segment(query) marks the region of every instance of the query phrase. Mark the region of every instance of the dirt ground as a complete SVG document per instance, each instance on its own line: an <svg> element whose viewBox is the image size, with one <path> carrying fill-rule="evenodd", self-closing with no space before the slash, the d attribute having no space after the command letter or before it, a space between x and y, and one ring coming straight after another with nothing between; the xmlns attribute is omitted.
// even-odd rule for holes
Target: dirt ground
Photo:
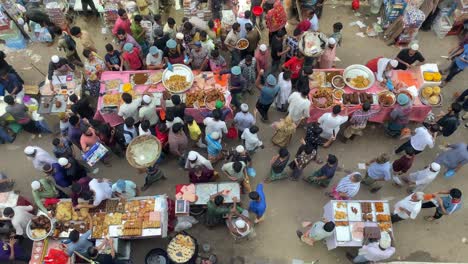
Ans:
<svg viewBox="0 0 468 264"><path fill-rule="evenodd" d="M300 242L294 233L303 220L315 221L321 218L324 204L330 199L324 196L324 191L299 181L294 183L288 180L265 185L266 198L268 205L265 221L256 227L256 238L239 243L233 241L225 227L221 227L210 230L200 224L188 231L198 239L200 244L208 243L222 264L235 263L253 263L257 264L278 263L290 263L293 258L309 261L320 260L320 263L348 263L344 253L349 249L339 248L329 252L321 242L313 248ZM397 251L393 260L460 262L468 260L468 245L461 242L468 229L468 210L462 209L455 214L432 223L425 222L422 217L433 214L433 210L422 210L417 220L401 222L395 225L394 229ZM337 6L329 4L325 8L320 24L320 29L326 33L331 33L333 23L339 21L343 22L343 45L338 49L337 56L342 60L335 66L342 68L355 63L363 64L377 56L395 57L399 49L395 47L388 47L380 39L355 36L359 27L349 25L352 21L360 20L368 25L372 19L355 16L348 6ZM383 152L393 153L394 149L403 142L385 137L381 124L370 124L364 136L346 144L337 141L330 149L320 149L319 155L325 157L329 152L334 154L339 158L340 167L350 170L357 170L357 164L371 159ZM23 148L28 145L37 145L51 151L51 136L46 136L41 139L31 140L30 135L22 133L12 145L0 145L0 169L16 181L16 188L24 195L30 197L30 181L42 177L23 156ZM37 84L45 78L30 65L32 64L43 72L47 73L47 64L51 55L58 52L53 46L49 48L38 44L31 44L26 51L10 52L7 58L29 84ZM446 55L447 51L457 43L457 38L452 36L439 40L433 32L420 32L418 36L421 51L427 61L436 63L445 68L449 63L439 56ZM269 124L258 121L260 136L267 146L254 155L253 160L258 176L251 180L253 186L262 181L269 171L269 160L278 150L270 142L272 131ZM161 166L169 179L153 186L143 195L166 194L173 198L175 184L188 182L186 172L176 166L175 161L170 161ZM116 180L121 178L134 180L137 184L142 185L144 180L126 161L115 158L110 168L98 165L101 170L97 176ZM436 147L418 155L412 170L420 169L431 162L441 150L439 146L448 143L466 142L468 138L466 129L462 126L449 138L438 138ZM466 165L454 178L446 179L441 175L428 187L427 192L434 192L456 187L468 193L468 182L462 177L468 173ZM386 184L378 194L370 194L366 186L362 187L356 199L388 199L392 204L407 195L404 188L398 189L390 184ZM156 247L166 248L167 239L132 241L132 258L135 263L144 263L144 257L149 250ZM77 24L90 32L94 37L101 55L104 54L104 45L112 39L109 35L101 35L101 28L96 26L97 21L93 18L88 21L79 20ZM464 72L459 74L452 82L443 89L444 101L444 109L451 103L453 92L465 90L468 79L468 74ZM288 149L292 152L296 151L304 132L301 127ZM309 174L320 167L313 163L305 170L305 174ZM271 120L277 120L284 115L271 110ZM336 184L345 173L341 171L336 174L332 184ZM250 96L248 100L252 108L257 96ZM231 146L239 143L226 140ZM56 124L57 120L53 117L50 121ZM437 114L442 108L432 110ZM230 262L237 257L239 262ZM244 196L244 206L248 203Z"/></svg>

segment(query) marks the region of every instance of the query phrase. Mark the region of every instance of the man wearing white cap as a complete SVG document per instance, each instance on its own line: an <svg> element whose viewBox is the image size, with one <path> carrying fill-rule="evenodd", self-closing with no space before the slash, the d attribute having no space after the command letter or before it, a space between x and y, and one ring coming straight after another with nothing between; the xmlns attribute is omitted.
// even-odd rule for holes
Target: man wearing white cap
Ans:
<svg viewBox="0 0 468 264"><path fill-rule="evenodd" d="M387 80L387 79L391 77L391 71L397 67L398 65L398 61L394 59L382 58L380 58L377 62L377 70L376 77L377 81L382 82L380 83L386 84Z"/></svg>
<svg viewBox="0 0 468 264"><path fill-rule="evenodd" d="M244 130L249 128L256 123L256 115L257 111L255 109L254 114L254 115L249 112L249 107L247 104L243 103L240 106L241 111L236 113L234 120L235 127L237 127L239 139L242 134Z"/></svg>
<svg viewBox="0 0 468 264"><path fill-rule="evenodd" d="M402 49L398 54L395 59L399 62L397 67L396 68L396 69L403 70L407 70L407 69L412 67L414 62L418 61L418 63L413 66L418 66L424 63L425 59L419 51L419 45L416 43L410 44L410 48Z"/></svg>
<svg viewBox="0 0 468 264"><path fill-rule="evenodd" d="M261 70L262 70L267 73L270 66L270 52L266 44L262 44L261 43L255 52L254 56L256 61L257 74L259 74Z"/></svg>
<svg viewBox="0 0 468 264"><path fill-rule="evenodd" d="M33 199L39 210L44 211L42 212L47 213L47 210L43 204L42 200L44 199L51 198L58 198L61 196L62 198L67 197L67 196L62 193L62 196L59 192L55 187L55 183L49 178L41 178L41 179L34 181L31 183L32 195Z"/></svg>
<svg viewBox="0 0 468 264"><path fill-rule="evenodd" d="M58 164L64 168L66 173L66 177L73 182L75 182L82 178L87 176L87 172L86 168L82 165L75 159L71 157L66 158L62 157L58 159ZM96 173L100 170L97 168L95 168L92 173Z"/></svg>
<svg viewBox="0 0 468 264"><path fill-rule="evenodd" d="M75 70L75 66L66 59L62 57L56 56L58 55L52 55L50 63L49 61L48 70L48 80L50 85L50 89L54 92L54 88L52 79L54 75L58 76L62 75L66 75L69 72L71 72Z"/></svg>
<svg viewBox="0 0 468 264"><path fill-rule="evenodd" d="M386 232L382 232L379 242L373 242L366 245L363 245L361 249L359 249L359 253L356 257L349 253L346 253L347 258L354 263L359 263L378 262L389 259L395 252L395 248L393 245L394 241L393 236Z"/></svg>
<svg viewBox="0 0 468 264"><path fill-rule="evenodd" d="M329 69L333 68L335 57L336 59L336 49L337 45L336 44L336 40L333 38L329 38L327 42L328 42L326 47L325 48L323 53L319 58L319 68L322 69Z"/></svg>
<svg viewBox="0 0 468 264"><path fill-rule="evenodd" d="M254 231L253 224L249 217L249 213L248 210L243 209L242 213L239 213L238 210L231 211L228 216L228 219L226 220L226 224L230 232L237 238L251 237L254 235Z"/></svg>
<svg viewBox="0 0 468 264"><path fill-rule="evenodd" d="M441 167L440 164L436 163L437 162L433 162L428 166L427 166L422 170L408 174L410 175L402 178L404 181L408 183L410 187L408 191L415 192L423 191L437 176L440 171Z"/></svg>
<svg viewBox="0 0 468 264"><path fill-rule="evenodd" d="M57 159L55 158L42 148L35 146L28 146L24 149L24 153L29 161L30 160L31 160L35 169L41 171L44 165L47 164L57 163Z"/></svg>
<svg viewBox="0 0 468 264"><path fill-rule="evenodd" d="M153 96L152 95L148 95L144 94L142 98L142 105L139 110L139 115L140 121L147 120L149 121L151 128L155 128L154 127L157 123L159 119L157 114L156 112L157 100L153 100ZM151 132L155 134L154 129L151 129Z"/></svg>
<svg viewBox="0 0 468 264"><path fill-rule="evenodd" d="M424 199L424 192L415 192L401 200L394 205L394 212L391 216L392 224L406 219L415 219L421 210L422 202Z"/></svg>
<svg viewBox="0 0 468 264"><path fill-rule="evenodd" d="M76 206L76 209L83 208L92 208L96 207L100 205L102 201L112 198L113 191L112 190L112 183L107 179L102 178L104 179L92 179L89 183L89 188L90 190L93 194L93 203L91 204L80 204Z"/></svg>
<svg viewBox="0 0 468 264"><path fill-rule="evenodd" d="M243 145L239 145L235 148L235 152L232 155L231 161L233 162L240 161L238 162L243 162L248 166L246 167L251 167L252 163L252 160L250 154L246 150Z"/></svg>
<svg viewBox="0 0 468 264"><path fill-rule="evenodd" d="M213 170L213 167L210 161L197 152L195 151L190 151L188 154L185 166L186 169L190 169L195 167L198 166L202 166L208 169Z"/></svg>

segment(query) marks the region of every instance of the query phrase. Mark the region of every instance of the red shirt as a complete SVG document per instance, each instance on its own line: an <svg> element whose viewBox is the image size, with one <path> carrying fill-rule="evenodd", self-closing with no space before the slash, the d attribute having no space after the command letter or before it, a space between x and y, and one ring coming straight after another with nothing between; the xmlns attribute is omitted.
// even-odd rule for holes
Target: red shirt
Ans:
<svg viewBox="0 0 468 264"><path fill-rule="evenodd" d="M405 155L402 156L402 157L397 160L394 161L392 165L393 169L395 172L399 172L406 173L411 167L414 160L414 156L410 158L409 158Z"/></svg>
<svg viewBox="0 0 468 264"><path fill-rule="evenodd" d="M156 132L156 136L163 146L168 142L168 132L164 133L159 130L157 126L156 126L155 130Z"/></svg>
<svg viewBox="0 0 468 264"><path fill-rule="evenodd" d="M284 67L290 70L291 72L291 77L292 79L296 79L299 78L300 74L304 61L304 59L300 59L295 56L293 57L284 63Z"/></svg>
<svg viewBox="0 0 468 264"><path fill-rule="evenodd" d="M130 19L122 20L119 16L116 21L112 30L113 35L117 35L118 28L119 29L123 29L126 33L131 35L131 23Z"/></svg>
<svg viewBox="0 0 468 264"><path fill-rule="evenodd" d="M366 67L368 67L371 71L376 72L378 71L377 67L378 61L380 58L384 58L381 56L379 57L377 57L367 62Z"/></svg>
<svg viewBox="0 0 468 264"><path fill-rule="evenodd" d="M140 70L142 67L142 62L139 56L140 50L136 47L134 47L132 53L124 52L123 55L122 54L124 60L129 64L130 70Z"/></svg>

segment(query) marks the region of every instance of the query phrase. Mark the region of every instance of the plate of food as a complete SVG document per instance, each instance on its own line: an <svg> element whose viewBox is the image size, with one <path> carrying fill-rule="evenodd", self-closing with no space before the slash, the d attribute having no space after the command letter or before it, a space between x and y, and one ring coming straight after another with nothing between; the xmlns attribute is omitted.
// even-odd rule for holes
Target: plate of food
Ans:
<svg viewBox="0 0 468 264"><path fill-rule="evenodd" d="M357 202L349 202L348 204L347 202L348 210L348 220L351 221L362 221L362 217L361 204Z"/></svg>
<svg viewBox="0 0 468 264"><path fill-rule="evenodd" d="M333 89L329 88L320 88L316 89L312 89L311 94L311 100L314 106L318 108L324 109L328 109L334 105L333 93Z"/></svg>
<svg viewBox="0 0 468 264"><path fill-rule="evenodd" d="M345 202L335 202L333 203L334 213L334 220L337 221L344 221L348 220L347 209L347 203Z"/></svg>
<svg viewBox="0 0 468 264"><path fill-rule="evenodd" d="M347 242L351 240L351 235L349 225L345 225L347 226L336 226L335 228L336 240L339 242Z"/></svg>
<svg viewBox="0 0 468 264"><path fill-rule="evenodd" d="M381 231L383 232L392 231L392 226L391 222L382 222L378 223L378 225Z"/></svg>
<svg viewBox="0 0 468 264"><path fill-rule="evenodd" d="M422 104L426 105L437 106L441 106L443 101L442 95L441 95L440 91L440 87L436 86L432 87L426 87L422 89L419 89L419 97L421 101Z"/></svg>
<svg viewBox="0 0 468 264"><path fill-rule="evenodd" d="M112 79L110 80L106 80L105 83L105 88L106 92L113 91L115 91L119 90L122 84L122 81L119 79Z"/></svg>
<svg viewBox="0 0 468 264"><path fill-rule="evenodd" d="M212 90L205 92L205 106L210 110L214 110L216 105L216 103L218 100L222 102L224 106L226 100L225 99L224 93L216 89L212 89Z"/></svg>
<svg viewBox="0 0 468 264"><path fill-rule="evenodd" d="M48 216L44 215L39 215L41 216L33 217L28 223L26 229L26 233L29 238L34 241L40 241L52 235L54 230L54 221L49 218Z"/></svg>
<svg viewBox="0 0 468 264"><path fill-rule="evenodd" d="M355 222L350 225L352 240L360 242L361 241L363 241L364 231L365 222Z"/></svg>
<svg viewBox="0 0 468 264"><path fill-rule="evenodd" d="M369 89L375 82L375 78L374 74L370 69L363 65L354 64L349 66L345 69L343 73L344 81L350 88L361 91Z"/></svg>
<svg viewBox="0 0 468 264"><path fill-rule="evenodd" d="M167 249L167 253L170 260L175 263L185 263L192 259L196 251L196 243L193 238L188 235L178 233L173 239L172 239L168 245Z"/></svg>
<svg viewBox="0 0 468 264"><path fill-rule="evenodd" d="M163 73L162 71L157 71L153 73L152 73L149 78L149 79L151 83L152 84L156 84L162 81Z"/></svg>
<svg viewBox="0 0 468 264"><path fill-rule="evenodd" d="M339 75L336 75L332 78L331 83L334 88L341 89L343 89L345 87L346 83L345 84L343 76Z"/></svg>
<svg viewBox="0 0 468 264"><path fill-rule="evenodd" d="M192 89L184 95L186 95L186 98L185 103L187 107L192 107L195 105L197 105L199 107L204 107L205 105L205 93L203 90L197 89Z"/></svg>
<svg viewBox="0 0 468 264"><path fill-rule="evenodd" d="M335 99L340 101L343 100L343 96L345 93L346 92L342 89L334 89L333 92L333 98L335 98Z"/></svg>
<svg viewBox="0 0 468 264"><path fill-rule="evenodd" d="M164 86L168 92L177 94L185 92L191 88L194 80L194 76L192 70L188 66L181 64L173 64L173 70L169 71L168 69L164 70L162 80Z"/></svg>
<svg viewBox="0 0 468 264"><path fill-rule="evenodd" d="M242 38L237 41L236 46L239 50L244 50L248 48L249 46L249 41L247 39L243 38Z"/></svg>
<svg viewBox="0 0 468 264"><path fill-rule="evenodd" d="M131 74L130 77L131 83L134 85L145 85L149 84L149 74L147 73L133 73L135 74Z"/></svg>
<svg viewBox="0 0 468 264"><path fill-rule="evenodd" d="M381 91L383 92L378 93L378 100L380 105L384 107L389 107L394 105L396 101L396 97L394 93L390 91Z"/></svg>
<svg viewBox="0 0 468 264"><path fill-rule="evenodd" d="M103 105L104 106L119 106L121 103L121 94L117 93L113 94L107 94L103 95L102 99Z"/></svg>

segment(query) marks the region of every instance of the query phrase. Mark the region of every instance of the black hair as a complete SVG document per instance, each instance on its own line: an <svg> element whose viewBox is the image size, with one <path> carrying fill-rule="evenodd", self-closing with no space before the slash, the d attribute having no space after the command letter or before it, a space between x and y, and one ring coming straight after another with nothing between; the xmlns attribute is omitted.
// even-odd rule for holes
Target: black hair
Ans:
<svg viewBox="0 0 468 264"><path fill-rule="evenodd" d="M334 113L332 114L336 114L336 115L340 113L341 111L341 106L339 105L335 105L333 108L332 112Z"/></svg>
<svg viewBox="0 0 468 264"><path fill-rule="evenodd" d="M251 31L253 29L253 25L250 23L246 23L245 26L246 31Z"/></svg>
<svg viewBox="0 0 468 264"><path fill-rule="evenodd" d="M172 103L175 105L179 105L181 102L180 96L178 95L172 95L171 98Z"/></svg>
<svg viewBox="0 0 468 264"><path fill-rule="evenodd" d="M110 43L109 43L105 45L106 51L109 52L113 51L114 49L112 44Z"/></svg>
<svg viewBox="0 0 468 264"><path fill-rule="evenodd" d="M364 102L362 106L362 110L366 112L370 110L371 108L371 104L367 101L365 102Z"/></svg>
<svg viewBox="0 0 468 264"><path fill-rule="evenodd" d="M300 92L303 97L307 97L309 95L310 89L309 87L305 86L306 87L301 87L300 90Z"/></svg>
<svg viewBox="0 0 468 264"><path fill-rule="evenodd" d="M207 37L207 32L205 31L201 31L200 33L200 37L205 38Z"/></svg>
<svg viewBox="0 0 468 264"><path fill-rule="evenodd" d="M460 111L461 113L462 107L460 104L456 103L452 103L451 106L452 111L456 114L458 114Z"/></svg>
<svg viewBox="0 0 468 264"><path fill-rule="evenodd" d="M252 13L250 13L252 12L248 10L244 12L244 18L249 19L250 18Z"/></svg>
<svg viewBox="0 0 468 264"><path fill-rule="evenodd" d="M311 75L313 72L313 68L311 67L304 67L303 69L303 73L307 75Z"/></svg>
<svg viewBox="0 0 468 264"><path fill-rule="evenodd" d="M194 120L193 116L189 115L186 115L184 118L186 123L189 124L191 124Z"/></svg>
<svg viewBox="0 0 468 264"><path fill-rule="evenodd" d="M70 116L69 120L68 120L70 124L70 125L75 126L79 123L80 119L78 116L74 115L73 115L71 116Z"/></svg>
<svg viewBox="0 0 468 264"><path fill-rule="evenodd" d="M167 111L166 114L166 121L170 121L170 122L174 121L175 117L175 116L173 111Z"/></svg>
<svg viewBox="0 0 468 264"><path fill-rule="evenodd" d="M92 191L88 190L86 191L84 191L82 192L80 197L87 201L91 200L91 198L92 200L94 195Z"/></svg>
<svg viewBox="0 0 468 264"><path fill-rule="evenodd" d="M61 28L59 27L55 27L53 31L54 33L54 34L58 35L62 35L62 31L63 32Z"/></svg>
<svg viewBox="0 0 468 264"><path fill-rule="evenodd" d="M71 94L69 98L71 102L76 103L77 100L78 102L78 96L75 94Z"/></svg>
<svg viewBox="0 0 468 264"><path fill-rule="evenodd" d="M81 28L77 26L75 26L71 28L70 31L70 32L72 36L76 36L81 33Z"/></svg>
<svg viewBox="0 0 468 264"><path fill-rule="evenodd" d="M302 30L301 30L298 28L296 28L293 32L293 36L298 36L302 34Z"/></svg>
<svg viewBox="0 0 468 264"><path fill-rule="evenodd" d="M330 232L334 230L335 226L335 224L334 223L330 221L330 222L325 223L324 227L323 228L326 232Z"/></svg>
<svg viewBox="0 0 468 264"><path fill-rule="evenodd" d="M331 164L336 164L338 161L337 157L335 155L329 154L328 157L327 162Z"/></svg>
<svg viewBox="0 0 468 264"><path fill-rule="evenodd" d="M149 120L143 120L141 123L141 128L145 131L150 128L150 124Z"/></svg>
<svg viewBox="0 0 468 264"><path fill-rule="evenodd" d="M14 210L10 207L5 207L7 208L4 208L3 212L3 216L7 217L13 214L14 214Z"/></svg>
<svg viewBox="0 0 468 264"><path fill-rule="evenodd" d="M252 61L253 58L252 55L248 54L245 56L245 60L248 61Z"/></svg>
<svg viewBox="0 0 468 264"><path fill-rule="evenodd" d="M158 126L158 130L161 132L166 132L167 130L167 125L164 123L159 123Z"/></svg>
<svg viewBox="0 0 468 264"><path fill-rule="evenodd" d="M55 138L52 140L52 144L55 146L58 146L60 143L60 139L59 138Z"/></svg>
<svg viewBox="0 0 468 264"><path fill-rule="evenodd" d="M190 31L194 28L193 27L192 23L188 22L186 22L183 24L183 28L188 31Z"/></svg>
<svg viewBox="0 0 468 264"><path fill-rule="evenodd" d="M215 205L220 206L218 205L222 205L224 201L224 197L220 195L219 195L215 197L214 201Z"/></svg>
<svg viewBox="0 0 468 264"><path fill-rule="evenodd" d="M234 171L237 173L238 173L242 170L242 166L243 167L241 162L239 161L235 161L232 166Z"/></svg>
<svg viewBox="0 0 468 264"><path fill-rule="evenodd" d="M210 19L207 23L208 27L211 29L215 26L214 21Z"/></svg>
<svg viewBox="0 0 468 264"><path fill-rule="evenodd" d="M82 187L79 183L75 182L77 183L73 183L71 186L71 191L74 193L80 193L82 189Z"/></svg>
<svg viewBox="0 0 468 264"><path fill-rule="evenodd" d="M455 188L452 188L449 193L452 198L459 199L462 197L462 193L459 189Z"/></svg>
<svg viewBox="0 0 468 264"><path fill-rule="evenodd" d="M215 49L211 51L211 56L215 58L219 56L220 54L218 49L216 47Z"/></svg>
<svg viewBox="0 0 468 264"><path fill-rule="evenodd" d="M236 22L232 25L232 29L235 30L239 29L240 28L240 24Z"/></svg>
<svg viewBox="0 0 468 264"><path fill-rule="evenodd" d="M132 95L128 93L123 93L121 96L122 99L125 103L130 104L132 101Z"/></svg>
<svg viewBox="0 0 468 264"><path fill-rule="evenodd" d="M6 54L2 51L0 51L0 60L4 60L6 58Z"/></svg>
<svg viewBox="0 0 468 264"><path fill-rule="evenodd" d="M340 22L336 22L338 23L334 23L333 26L334 31L341 31L343 28L343 24Z"/></svg>
<svg viewBox="0 0 468 264"><path fill-rule="evenodd" d="M292 74L291 71L287 70L283 72L283 79L286 80L290 80Z"/></svg>
<svg viewBox="0 0 468 264"><path fill-rule="evenodd" d="M129 127L133 127L135 123L135 121L133 117L127 117L124 121L126 126Z"/></svg>
<svg viewBox="0 0 468 264"><path fill-rule="evenodd" d="M134 21L137 22L141 22L143 19L144 18L140 15L136 15L135 17L134 15Z"/></svg>
<svg viewBox="0 0 468 264"><path fill-rule="evenodd" d="M123 9L122 8L118 9L118 12L117 12L119 16L122 16L127 12Z"/></svg>
<svg viewBox="0 0 468 264"><path fill-rule="evenodd" d="M212 111L212 116L216 121L220 120L222 116L222 112L218 109L216 109Z"/></svg>
<svg viewBox="0 0 468 264"><path fill-rule="evenodd" d="M285 147L279 149L279 156L282 158L284 158L288 156L289 154L289 150L288 152L287 148L283 148Z"/></svg>
<svg viewBox="0 0 468 264"><path fill-rule="evenodd" d="M257 133L259 130L258 126L252 125L249 129L249 131L253 134Z"/></svg>
<svg viewBox="0 0 468 264"><path fill-rule="evenodd" d="M87 249L87 253L89 257L93 258L97 257L98 253L99 253L96 247L92 246L91 246Z"/></svg>
<svg viewBox="0 0 468 264"><path fill-rule="evenodd" d="M259 200L260 196L258 192L254 191L253 191L249 193L249 197L251 200L255 200L255 201Z"/></svg>
<svg viewBox="0 0 468 264"><path fill-rule="evenodd" d="M73 242L77 242L78 241L80 237L80 233L76 230L75 229L71 231L69 235L69 239Z"/></svg>
<svg viewBox="0 0 468 264"><path fill-rule="evenodd" d="M282 30L281 30L276 33L276 37L281 38L285 36L286 34L286 32Z"/></svg>
<svg viewBox="0 0 468 264"><path fill-rule="evenodd" d="M6 95L4 98L4 102L8 104L9 105L14 105L15 103L15 99L10 95Z"/></svg>
<svg viewBox="0 0 468 264"><path fill-rule="evenodd" d="M126 33L124 29L120 28L117 30L117 35L125 35Z"/></svg>
<svg viewBox="0 0 468 264"><path fill-rule="evenodd" d="M153 17L154 20L157 21L161 20L161 18L162 18L160 14L155 14Z"/></svg>
<svg viewBox="0 0 468 264"><path fill-rule="evenodd" d="M183 125L180 123L175 123L174 125L173 123L172 129L173 133L178 133L183 129Z"/></svg>
<svg viewBox="0 0 468 264"><path fill-rule="evenodd" d="M429 129L431 132L435 132L440 131L440 126L437 124L434 124L430 125Z"/></svg>
<svg viewBox="0 0 468 264"><path fill-rule="evenodd" d="M92 52L90 52L92 51L88 49L84 49L82 55L83 53L83 56L89 59L90 56Z"/></svg>
<svg viewBox="0 0 468 264"><path fill-rule="evenodd" d="M175 25L176 23L174 18L170 17L168 17L167 22L169 25Z"/></svg>
<svg viewBox="0 0 468 264"><path fill-rule="evenodd" d="M49 164L47 163L43 165L42 170L45 172L47 172L51 170L52 168L53 167Z"/></svg>

